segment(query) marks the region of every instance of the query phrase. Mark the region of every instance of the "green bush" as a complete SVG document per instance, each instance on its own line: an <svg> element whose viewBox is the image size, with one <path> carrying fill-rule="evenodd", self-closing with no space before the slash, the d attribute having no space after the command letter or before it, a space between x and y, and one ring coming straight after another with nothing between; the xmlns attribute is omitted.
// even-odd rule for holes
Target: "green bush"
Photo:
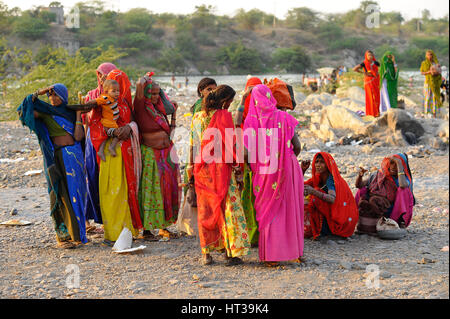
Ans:
<svg viewBox="0 0 450 319"><path fill-rule="evenodd" d="M33 17L28 13L24 13L22 16L17 18L14 23L13 28L13 32L23 38L27 39L31 39L35 40L43 37L49 28L49 24L40 18Z"/></svg>
<svg viewBox="0 0 450 319"><path fill-rule="evenodd" d="M273 59L274 63L278 65L279 68L287 70L289 72L299 73L303 73L310 69L311 65L311 59L302 47L298 46L295 46L290 48L281 48L276 50L273 54Z"/></svg>
<svg viewBox="0 0 450 319"><path fill-rule="evenodd" d="M222 65L228 65L232 72L247 73L258 73L263 71L263 67L260 54L257 50L246 48L241 42L237 42L229 45L218 50L216 57L217 62Z"/></svg>

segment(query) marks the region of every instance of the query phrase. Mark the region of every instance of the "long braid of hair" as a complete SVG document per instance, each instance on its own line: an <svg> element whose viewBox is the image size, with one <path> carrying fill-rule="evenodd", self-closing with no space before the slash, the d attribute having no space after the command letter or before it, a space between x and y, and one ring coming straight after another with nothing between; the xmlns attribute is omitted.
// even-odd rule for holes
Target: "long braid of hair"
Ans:
<svg viewBox="0 0 450 319"><path fill-rule="evenodd" d="M202 109L209 115L209 110L214 109L222 109L223 105L228 101L233 99L236 93L234 89L227 85L220 85L214 90L203 100L202 105Z"/></svg>

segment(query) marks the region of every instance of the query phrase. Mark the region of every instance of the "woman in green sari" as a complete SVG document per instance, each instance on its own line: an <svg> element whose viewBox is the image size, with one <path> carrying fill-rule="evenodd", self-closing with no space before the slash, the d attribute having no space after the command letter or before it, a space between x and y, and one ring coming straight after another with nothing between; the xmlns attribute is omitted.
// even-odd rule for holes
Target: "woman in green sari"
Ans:
<svg viewBox="0 0 450 319"><path fill-rule="evenodd" d="M433 114L433 117L435 117L439 114L442 103L440 95L440 88L442 81L441 68L439 64L438 60L435 54L432 50L427 50L426 55L426 59L422 62L420 70L421 74L425 76L424 91L424 112Z"/></svg>
<svg viewBox="0 0 450 319"><path fill-rule="evenodd" d="M395 57L391 51L387 51L383 56L381 62L379 70L380 78L381 95L380 104L380 114L387 111L390 108L397 108L397 102L398 94L397 90L398 74L398 68L395 59Z"/></svg>

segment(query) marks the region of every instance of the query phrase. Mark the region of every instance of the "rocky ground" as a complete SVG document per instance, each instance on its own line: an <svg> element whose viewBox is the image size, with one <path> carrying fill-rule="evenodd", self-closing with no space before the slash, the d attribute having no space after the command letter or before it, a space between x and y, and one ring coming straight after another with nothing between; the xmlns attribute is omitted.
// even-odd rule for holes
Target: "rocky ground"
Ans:
<svg viewBox="0 0 450 319"><path fill-rule="evenodd" d="M49 202L44 174L40 173L24 176L28 171L42 170L42 159L36 139L18 122L0 122L0 222L12 219L23 219L33 223L28 226L0 226L0 298L293 298L449 298L449 215L449 149L425 144L396 146L385 144L340 145L321 141L308 128L307 122L299 132L304 148L298 159L312 159L315 149L331 152L337 162L342 174L354 191L354 183L359 165L368 168L377 167L386 155L401 152L409 152L417 204L414 210L414 216L406 237L397 241L388 241L365 235L353 235L347 240L332 239L316 242L305 240L304 263L284 263L278 268L267 268L258 263L258 250L254 247L243 265L227 267L220 255L213 256L216 263L210 266L201 266L199 240L194 237L183 237L165 242L134 242L148 246L142 253L127 255L113 254L110 247L101 246L102 238L98 235L90 236L91 242L74 250L62 250L55 248L55 237L49 212ZM195 96L177 96L180 106L178 125L187 127L190 120L187 105L195 102ZM298 118L308 121L316 106L298 105ZM75 270L79 270L79 288L70 288ZM446 245L448 251L441 251Z"/></svg>

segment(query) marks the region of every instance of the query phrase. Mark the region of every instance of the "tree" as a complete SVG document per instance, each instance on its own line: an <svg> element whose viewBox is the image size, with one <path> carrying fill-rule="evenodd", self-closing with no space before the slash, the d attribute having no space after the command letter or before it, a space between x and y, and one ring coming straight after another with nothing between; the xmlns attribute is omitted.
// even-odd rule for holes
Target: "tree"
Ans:
<svg viewBox="0 0 450 319"><path fill-rule="evenodd" d="M317 24L318 20L318 13L306 7L299 7L301 8L296 8L289 10L287 14L286 21L289 27L296 28L304 30L309 30Z"/></svg>
<svg viewBox="0 0 450 319"><path fill-rule="evenodd" d="M240 25L244 28L248 30L255 30L256 27L262 23L262 20L264 16L264 12L261 11L257 9L253 9L247 12L243 9L239 9L237 13L234 18L235 18Z"/></svg>
<svg viewBox="0 0 450 319"><path fill-rule="evenodd" d="M214 24L215 18L215 17L212 13L214 9L214 7L210 5L206 6L207 5L202 5L200 6L195 6L196 10L190 17L190 21L195 30L196 29L207 28Z"/></svg>
<svg viewBox="0 0 450 319"><path fill-rule="evenodd" d="M13 26L13 32L17 34L21 37L28 39L35 39L42 38L44 34L48 31L50 25L40 18L36 18L31 16L29 12L24 12L24 14L16 19Z"/></svg>
<svg viewBox="0 0 450 319"><path fill-rule="evenodd" d="M302 47L298 46L294 46L290 48L280 48L276 50L273 54L273 59L275 64L277 64L280 68L285 70L289 72L299 73L303 73L310 69L311 64L311 60L309 56Z"/></svg>
<svg viewBox="0 0 450 319"><path fill-rule="evenodd" d="M125 32L139 32L148 33L151 29L155 22L153 18L150 14L146 9L136 8L137 9L132 9L128 11L121 16L121 21L123 28Z"/></svg>
<svg viewBox="0 0 450 319"><path fill-rule="evenodd" d="M182 55L177 49L167 48L161 52L161 55L157 61L157 64L163 69L161 70L172 72L183 72L185 69L186 65Z"/></svg>
<svg viewBox="0 0 450 319"><path fill-rule="evenodd" d="M262 71L263 67L260 54L257 50L246 48L241 41L234 43L220 49L219 50L216 57L217 62L222 65L227 65L231 68L232 72L247 73L257 73Z"/></svg>

